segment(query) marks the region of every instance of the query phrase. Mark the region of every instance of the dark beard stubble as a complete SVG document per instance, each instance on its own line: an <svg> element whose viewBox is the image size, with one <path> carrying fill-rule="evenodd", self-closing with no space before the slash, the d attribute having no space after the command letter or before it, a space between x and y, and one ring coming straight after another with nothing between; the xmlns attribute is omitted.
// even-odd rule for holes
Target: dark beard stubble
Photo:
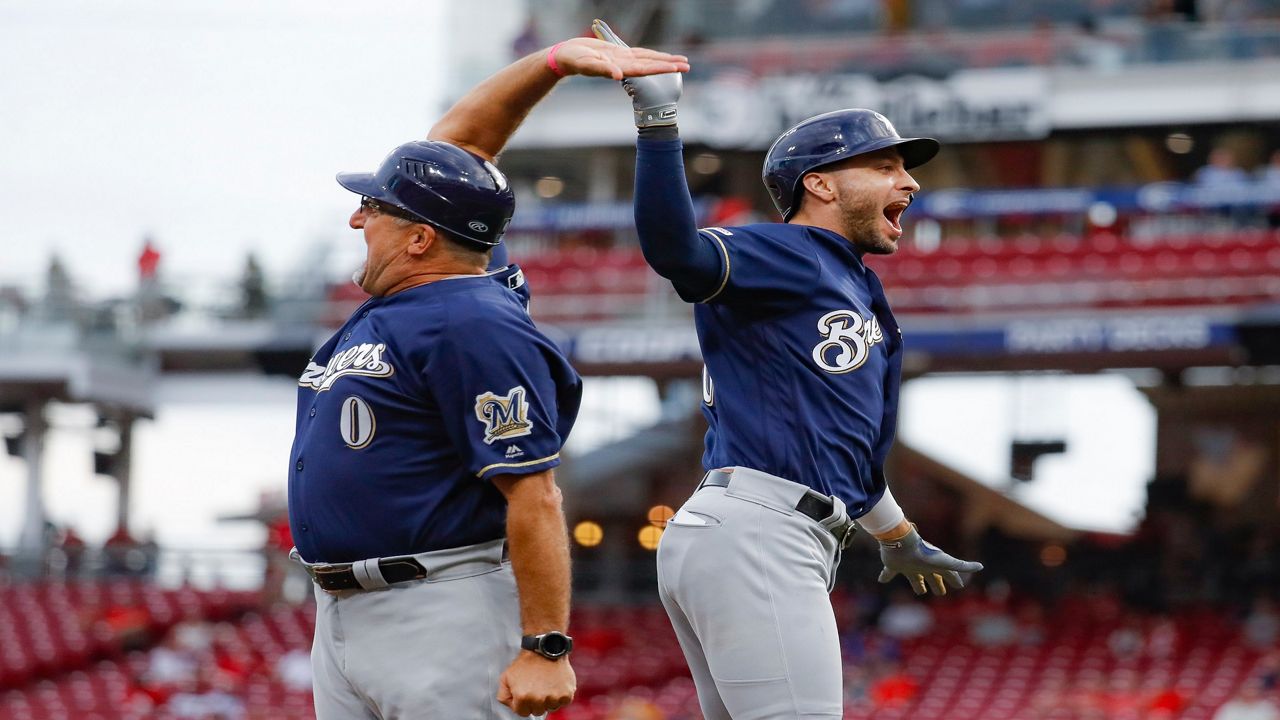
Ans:
<svg viewBox="0 0 1280 720"><path fill-rule="evenodd" d="M884 233L881 224L883 217L883 209L869 198L859 198L856 202L847 200L840 204L840 222L843 234L857 249L870 254L885 255L894 253L897 248L896 242L887 237Z"/></svg>

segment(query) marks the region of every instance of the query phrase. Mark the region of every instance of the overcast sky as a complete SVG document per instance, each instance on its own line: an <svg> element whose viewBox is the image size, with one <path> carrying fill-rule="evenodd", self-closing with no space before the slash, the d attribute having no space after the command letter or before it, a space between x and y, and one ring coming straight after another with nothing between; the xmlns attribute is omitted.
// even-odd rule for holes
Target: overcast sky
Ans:
<svg viewBox="0 0 1280 720"><path fill-rule="evenodd" d="M215 3L178 3L155 0L0 0L0 153L0 211L8 219L0 233L0 284L40 280L52 251L60 253L76 278L93 291L127 289L133 285L142 235L153 234L163 254L162 269L171 279L236 278L247 250L259 251L270 269L286 271L305 266L316 240L360 242L345 226L353 198L332 181L336 171L372 169L393 146L424 135L443 109L442 78L452 71L449 44L493 45L505 54L509 38L492 33L488 17L477 15L472 24L463 13L460 37L443 32L445 0L387 0L376 4L307 0L221 0Z"/></svg>

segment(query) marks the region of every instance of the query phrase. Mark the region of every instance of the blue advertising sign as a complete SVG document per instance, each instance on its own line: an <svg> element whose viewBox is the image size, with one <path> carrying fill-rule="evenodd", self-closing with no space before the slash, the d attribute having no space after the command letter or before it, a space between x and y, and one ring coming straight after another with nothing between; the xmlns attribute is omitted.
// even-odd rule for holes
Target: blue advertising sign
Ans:
<svg viewBox="0 0 1280 720"><path fill-rule="evenodd" d="M911 211L913 215L944 219L962 219L1016 215L1048 215L1086 213L1094 204L1103 203L1120 212L1144 212L1153 213L1226 207L1253 207L1264 208L1280 204L1280 182L1248 182L1209 185L1163 182L1128 188L1019 189L1009 190L940 190L921 192Z"/></svg>
<svg viewBox="0 0 1280 720"><path fill-rule="evenodd" d="M1163 352L1228 347L1238 344L1236 323L1205 315L1187 313L1143 315L1032 317L999 320L960 327L950 324L915 323L910 316L901 318L907 352L943 356L1042 355L1046 354ZM575 364L639 365L696 362L701 360L697 339L691 326L656 325L652 326L598 326L573 330L547 329Z"/></svg>

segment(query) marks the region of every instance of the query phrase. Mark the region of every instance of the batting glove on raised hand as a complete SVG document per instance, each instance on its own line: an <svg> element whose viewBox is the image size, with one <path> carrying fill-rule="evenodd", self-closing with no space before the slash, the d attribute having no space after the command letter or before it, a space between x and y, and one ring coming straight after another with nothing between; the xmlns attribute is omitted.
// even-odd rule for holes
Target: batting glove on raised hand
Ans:
<svg viewBox="0 0 1280 720"><path fill-rule="evenodd" d="M959 589L964 587L964 582L959 573L972 573L983 569L982 563L960 560L951 556L924 540L913 526L909 534L894 540L880 540L880 554L884 568L878 578L880 583L887 583L900 574L906 577L916 595L924 595L931 589L936 595L946 595L948 587Z"/></svg>
<svg viewBox="0 0 1280 720"><path fill-rule="evenodd" d="M637 128L643 128L675 125L677 116L677 103L682 93L682 74L677 72L641 77L629 77L622 80L622 85L632 100L634 119ZM595 19L591 28L598 39L623 47L628 47L604 21Z"/></svg>

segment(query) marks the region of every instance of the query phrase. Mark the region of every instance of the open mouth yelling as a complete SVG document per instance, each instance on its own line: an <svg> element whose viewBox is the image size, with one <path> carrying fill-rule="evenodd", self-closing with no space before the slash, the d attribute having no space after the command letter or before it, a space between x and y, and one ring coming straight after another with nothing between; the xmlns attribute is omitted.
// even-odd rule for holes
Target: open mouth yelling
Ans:
<svg viewBox="0 0 1280 720"><path fill-rule="evenodd" d="M900 237L903 231L901 224L901 218L911 201L910 199L904 199L891 203L883 209L883 214L894 235Z"/></svg>

